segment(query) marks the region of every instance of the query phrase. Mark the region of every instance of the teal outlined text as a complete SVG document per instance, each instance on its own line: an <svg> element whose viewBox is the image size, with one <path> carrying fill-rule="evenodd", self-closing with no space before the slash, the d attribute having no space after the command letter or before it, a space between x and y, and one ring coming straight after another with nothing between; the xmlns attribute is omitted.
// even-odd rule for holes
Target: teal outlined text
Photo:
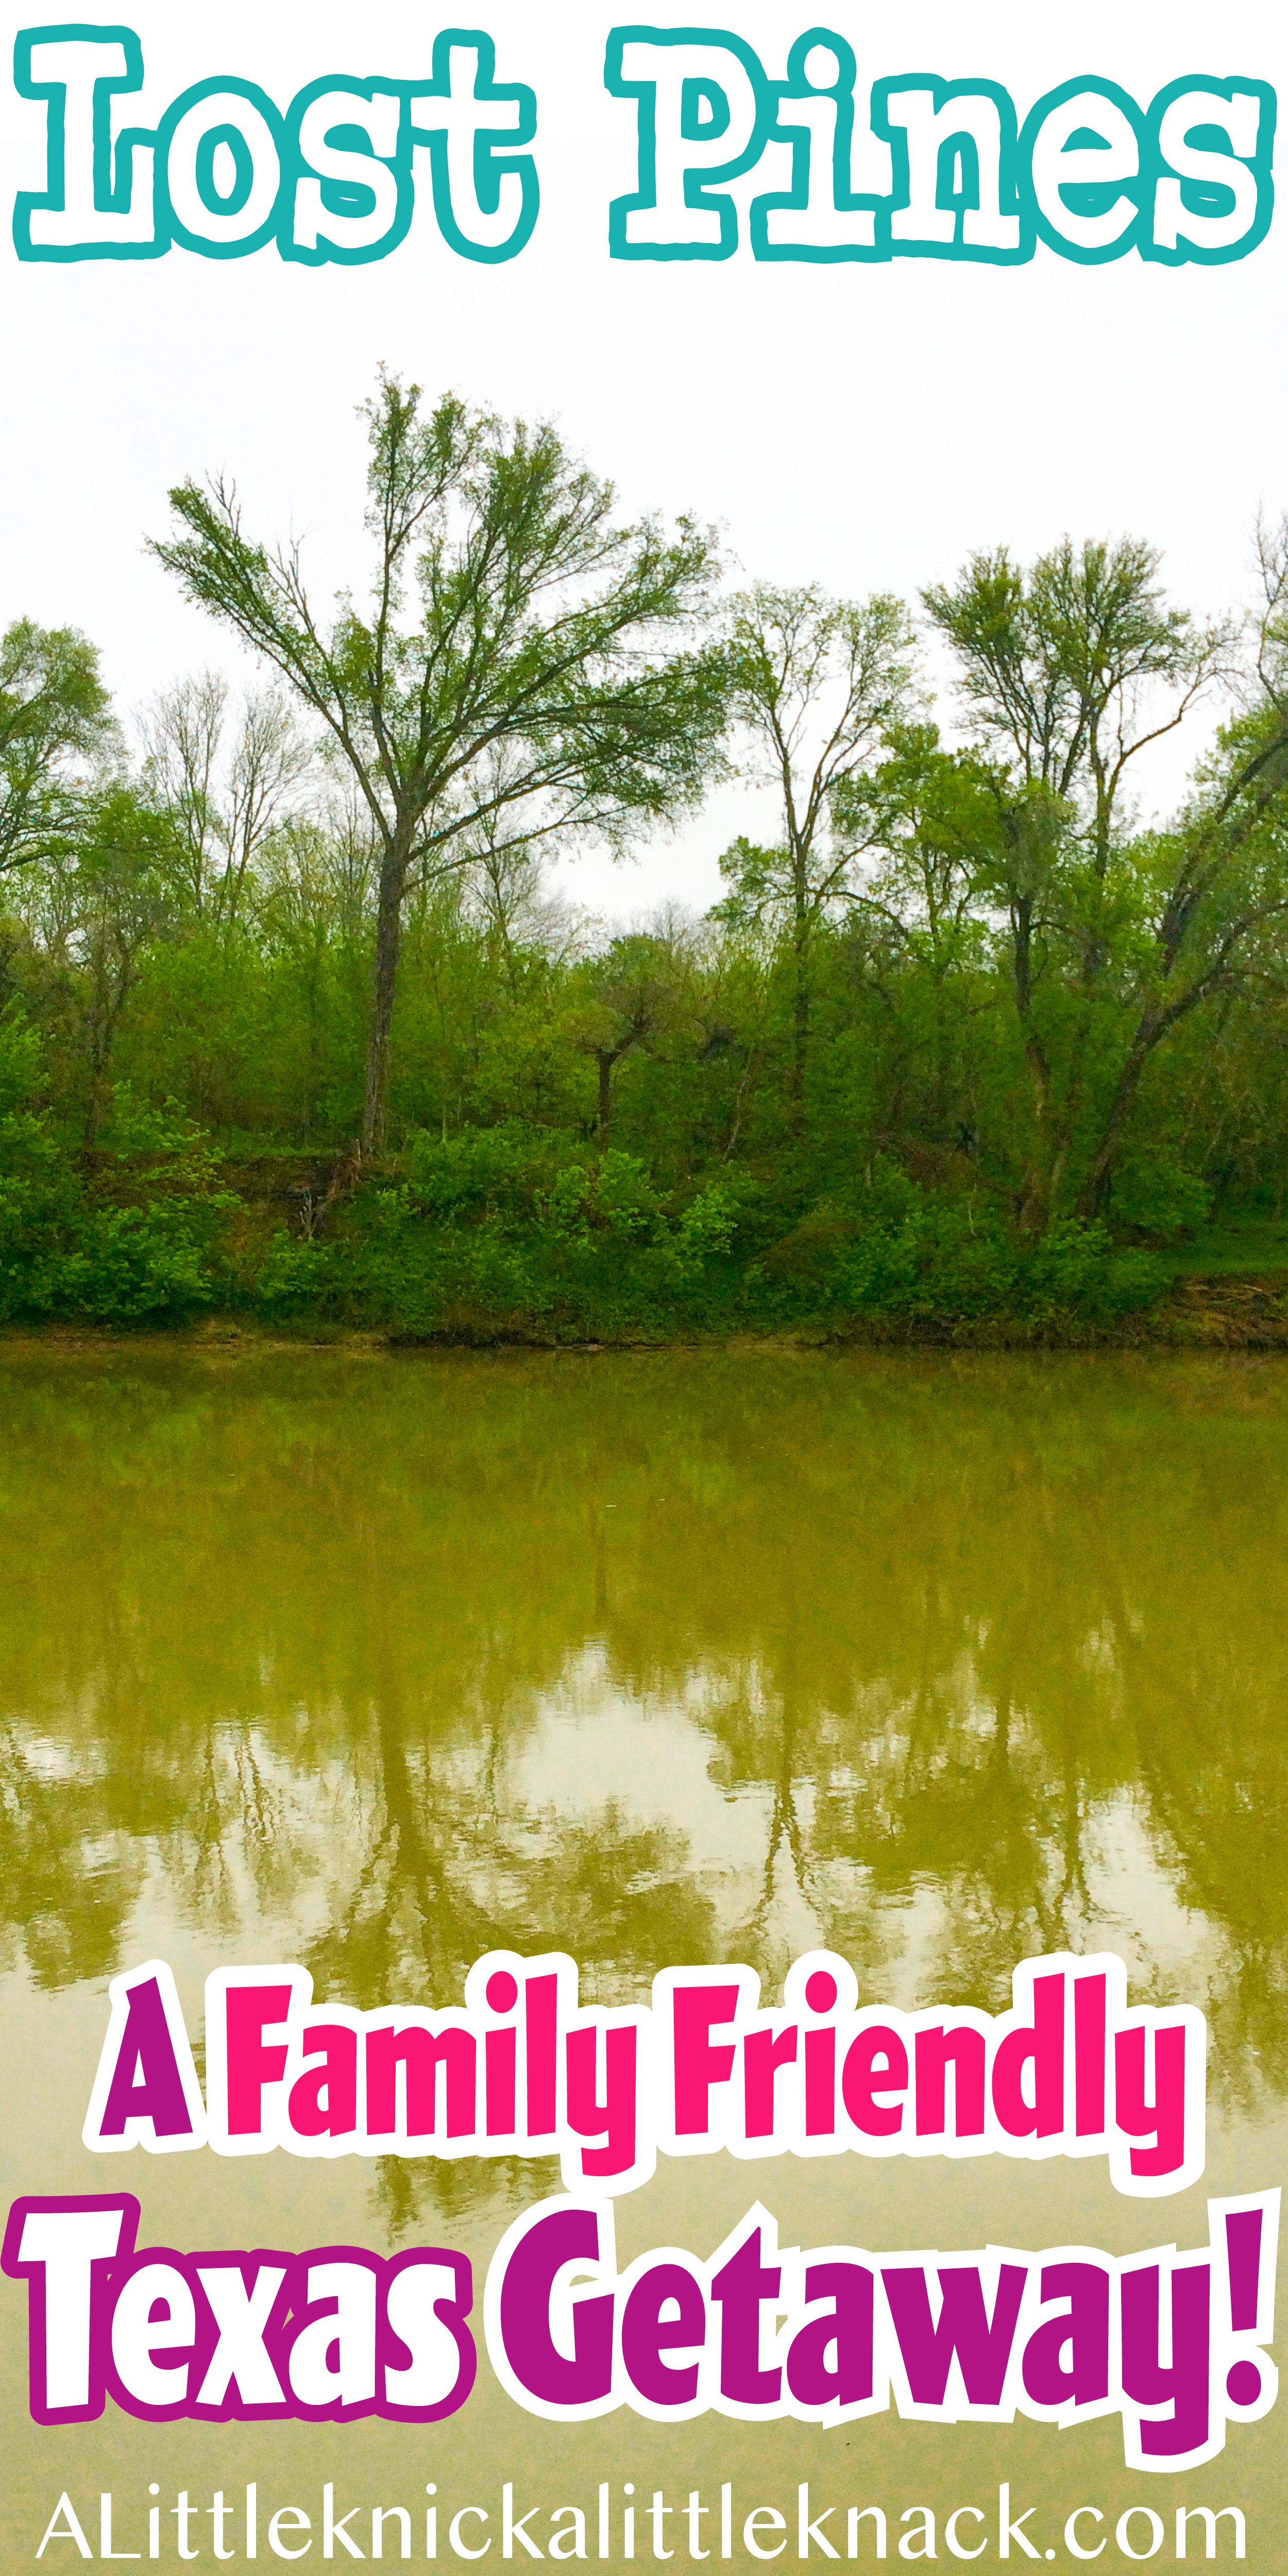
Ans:
<svg viewBox="0 0 1288 2576"><path fill-rule="evenodd" d="M622 186L607 203L607 254L613 261L858 265L914 258L1016 267L1043 251L1087 267L1128 256L1165 267L1219 265L1247 257L1265 237L1272 219L1276 91L1254 76L1196 73L1171 78L1143 105L1110 77L1072 76L1022 111L994 77L946 79L924 69L862 81L854 43L829 27L808 26L787 44L781 78L735 30L628 24L610 30L603 65L604 111L622 152ZM20 30L14 45L14 89L45 119L44 187L19 191L12 210L15 253L25 263L155 259L173 250L224 261L270 251L301 267L362 265L387 258L406 240L422 198L444 247L472 263L503 266L524 252L539 219L536 88L499 77L494 39L480 28L445 27L433 35L419 69L375 75L339 71L312 77L285 103L239 73L209 75L139 122L146 75L141 38L126 25L63 22Z"/></svg>

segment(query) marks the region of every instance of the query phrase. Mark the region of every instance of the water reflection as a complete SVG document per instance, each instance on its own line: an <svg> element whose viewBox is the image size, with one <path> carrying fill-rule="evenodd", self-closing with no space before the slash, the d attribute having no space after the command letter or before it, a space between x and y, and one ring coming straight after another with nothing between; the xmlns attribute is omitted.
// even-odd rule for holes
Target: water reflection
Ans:
<svg viewBox="0 0 1288 2576"><path fill-rule="evenodd" d="M139 1916L189 1927L207 1955L302 1955L321 1990L361 2003L454 1997L466 1964L488 1944L571 1949L594 1996L637 1992L668 1961L746 1955L773 1982L794 1950L819 1937L854 1957L865 1993L1002 2003L1016 1956L1057 1946L1121 1948L1143 1992L1184 1991L1214 2015L1217 2082L1242 2095L1288 2091L1288 1742L1284 1725L1288 1398L1274 1363L958 1362L788 1357L390 1362L309 1357L222 1362L119 1351L106 1361L8 1353L0 1377L0 1899L8 1948L45 1990L104 1977L136 1952Z"/></svg>

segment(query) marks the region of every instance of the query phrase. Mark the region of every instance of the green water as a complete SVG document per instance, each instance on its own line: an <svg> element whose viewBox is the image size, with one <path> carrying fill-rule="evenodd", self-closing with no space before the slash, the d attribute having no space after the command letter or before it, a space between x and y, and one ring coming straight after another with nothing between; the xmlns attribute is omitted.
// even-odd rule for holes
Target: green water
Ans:
<svg viewBox="0 0 1288 2576"><path fill-rule="evenodd" d="M125 1348L91 1358L9 1350L0 1363L0 1699L5 2191L135 2189L145 2242L185 2245L451 2242L483 2269L500 2231L550 2168L89 2156L78 2141L114 1972L152 1954L170 1958L196 2035L204 1973L221 1963L301 1958L325 1997L453 2002L466 1965L489 1945L574 1952L590 1999L638 1998L668 1962L747 1958L773 1993L790 1957L821 1940L854 1959L863 1999L1005 2006L1013 1961L1042 1949L1118 1949L1138 2000L1189 1999L1210 2019L1209 2157L1202 2186L1152 2206L1115 2195L1100 2163L931 2162L671 2163L618 2209L621 2258L670 2241L708 2253L759 2193L788 2241L889 2247L1206 2242L1205 2195L1276 2184L1288 2169L1288 1375L1279 1363L700 1356L420 1360L162 1355ZM368 2510L378 2502L495 2505L505 2476L544 2509L623 2487L778 2504L793 2520L800 2477L818 2502L885 2505L892 2562L904 2507L995 2506L1004 2477L1059 2555L1065 2514L1096 2504L1108 2535L1129 2502L1162 2514L1169 2564L1176 2502L1243 2505L1253 2568L1288 2568L1288 2489L1279 2410L1186 2478L1128 2475L1116 2419L1062 2434L1030 2425L652 2426L624 2412L583 2428L542 2427L500 2396L485 2361L465 2412L439 2428L144 2425L109 2409L99 2425L37 2433L26 2417L25 2298L4 2282L2 2569L28 2566L62 2486L96 2519L101 2487L118 2497L117 2547L138 2548L149 2482L206 2506L216 2486L317 2512L324 2477ZM65 2541L41 2565L82 2563Z"/></svg>

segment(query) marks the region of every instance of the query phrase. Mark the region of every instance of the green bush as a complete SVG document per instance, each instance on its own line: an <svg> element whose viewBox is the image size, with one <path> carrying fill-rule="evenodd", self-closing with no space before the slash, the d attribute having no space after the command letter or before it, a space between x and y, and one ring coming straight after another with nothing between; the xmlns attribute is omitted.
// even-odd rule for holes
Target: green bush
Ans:
<svg viewBox="0 0 1288 2576"><path fill-rule="evenodd" d="M74 1247L59 1249L32 1263L19 1311L112 1324L179 1320L214 1305L216 1290L199 1233L183 1203L152 1202L144 1207L86 1210L77 1229Z"/></svg>
<svg viewBox="0 0 1288 2576"><path fill-rule="evenodd" d="M366 1182L330 1210L325 1239L298 1241L281 1227L257 1231L244 1203L224 1186L222 1159L210 1139L170 1103L157 1109L119 1085L94 1152L75 1151L40 1106L41 1051L34 1033L11 1013L0 1019L0 1319L59 1317L124 1326L181 1321L219 1304L244 1304L268 1319L312 1319L428 1339L661 1338L681 1330L805 1324L845 1331L861 1324L933 1338L1077 1338L1149 1303L1159 1290L1158 1268L1146 1254L1116 1247L1104 1225L1063 1220L1036 1243L1017 1238L994 1199L923 1189L890 1160L878 1161L861 1188L810 1200L790 1174L769 1185L747 1170L725 1169L696 1188L661 1190L644 1158L615 1148L600 1154L560 1131L511 1123L409 1139L393 1178Z"/></svg>
<svg viewBox="0 0 1288 2576"><path fill-rule="evenodd" d="M0 1022L0 1320L58 1318L124 1325L176 1321L212 1306L223 1289L220 1250L234 1198L219 1185L219 1159L207 1138L171 1108L159 1111L136 1103L124 1089L115 1098L103 1149L91 1157L75 1154L33 1105L41 1077L40 1047L29 1030L11 1018Z"/></svg>
<svg viewBox="0 0 1288 2576"><path fill-rule="evenodd" d="M1173 1155L1159 1151L1148 1158L1128 1157L1113 1186L1113 1214L1117 1222L1169 1243L1197 1231L1208 1218L1212 1195L1206 1182Z"/></svg>
<svg viewBox="0 0 1288 2576"><path fill-rule="evenodd" d="M400 1158L414 1203L427 1212L443 1217L483 1213L531 1214L536 1195L571 1140L545 1130L511 1122L488 1127L466 1128L444 1139L421 1130L409 1135Z"/></svg>
<svg viewBox="0 0 1288 2576"><path fill-rule="evenodd" d="M296 1316L322 1306L334 1281L336 1264L333 1248L315 1240L298 1240L282 1230L274 1231L250 1284L249 1301L268 1317Z"/></svg>
<svg viewBox="0 0 1288 2576"><path fill-rule="evenodd" d="M1116 1249L1104 1224L1064 1219L1035 1242L1017 1236L992 1208L981 1209L972 1199L932 1199L907 1183L899 1214L865 1224L836 1261L830 1301L855 1315L958 1333L973 1325L1014 1323L1024 1335L1037 1337L1082 1326L1099 1325L1149 1304L1159 1294L1159 1274L1146 1254Z"/></svg>

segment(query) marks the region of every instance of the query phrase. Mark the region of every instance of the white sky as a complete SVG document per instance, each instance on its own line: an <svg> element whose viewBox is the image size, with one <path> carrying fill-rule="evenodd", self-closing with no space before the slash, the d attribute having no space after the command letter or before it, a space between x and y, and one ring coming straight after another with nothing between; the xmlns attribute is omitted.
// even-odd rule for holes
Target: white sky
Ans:
<svg viewBox="0 0 1288 2576"><path fill-rule="evenodd" d="M625 504L714 518L747 571L854 593L890 587L909 595L983 543L1037 550L1062 532L1143 531L1163 546L1175 595L1209 610L1250 594L1250 526L1258 506L1288 507L1288 213L1251 258L1224 267L1074 266L1042 248L1019 270L924 261L832 268L756 265L744 247L726 264L625 264L607 258L606 201L634 185L634 114L601 84L605 33L631 15L588 0L491 0L468 17L496 37L498 78L528 79L538 91L542 213L531 245L507 266L467 264L440 242L425 182L410 238L384 262L348 270L283 264L273 248L224 264L174 250L160 262L25 266L0 250L6 378L0 613L79 623L102 645L111 684L127 711L183 670L235 657L142 550L143 532L165 529L167 484L218 467L234 472L254 531L302 534L317 594L361 578L362 430L354 415L379 362L508 411L553 414L594 466L616 477ZM1142 103L1180 74L1261 77L1288 96L1288 26L1281 9L1230 1L1221 11L1149 0L1053 7L837 0L826 20L856 46L861 102L872 78L912 70L1001 81L1024 114L1040 92L1077 73L1112 77ZM255 79L281 104L323 72L427 78L436 16L387 0L352 11L321 1L138 3L125 16L141 37L149 81L128 120L151 125L181 88L214 73ZM675 843L654 845L626 872L587 859L569 879L579 901L630 916L670 895L700 908L717 893L716 855L737 828L771 828L743 794L726 793ZM772 75L813 13L756 0L701 16L752 41ZM0 92L0 151L12 184L43 185L44 115L15 97L7 76ZM35 13L7 12L8 41Z"/></svg>

